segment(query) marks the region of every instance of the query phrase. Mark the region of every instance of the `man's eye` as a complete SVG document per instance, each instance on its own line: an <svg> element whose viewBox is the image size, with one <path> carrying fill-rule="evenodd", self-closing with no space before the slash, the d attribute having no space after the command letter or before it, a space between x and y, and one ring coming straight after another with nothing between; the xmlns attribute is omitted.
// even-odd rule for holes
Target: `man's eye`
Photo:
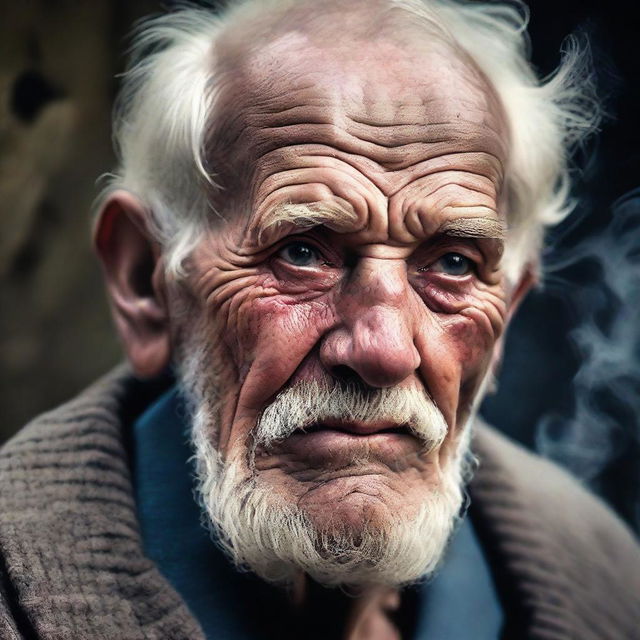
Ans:
<svg viewBox="0 0 640 640"><path fill-rule="evenodd" d="M474 262L468 258L458 253L446 253L428 267L429 271L441 273L454 276L463 276L473 271L474 267Z"/></svg>
<svg viewBox="0 0 640 640"><path fill-rule="evenodd" d="M296 266L303 267L316 266L320 261L320 257L317 250L312 246L304 242L292 242L284 247L279 251L278 255L287 262Z"/></svg>

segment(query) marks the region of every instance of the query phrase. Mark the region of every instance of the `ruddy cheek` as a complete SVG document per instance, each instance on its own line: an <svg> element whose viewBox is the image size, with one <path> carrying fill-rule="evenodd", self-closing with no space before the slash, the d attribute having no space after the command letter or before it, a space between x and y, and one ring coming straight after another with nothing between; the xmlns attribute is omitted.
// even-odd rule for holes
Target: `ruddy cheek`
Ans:
<svg viewBox="0 0 640 640"><path fill-rule="evenodd" d="M478 313L471 316L459 314L446 319L443 323L443 329L452 350L452 355L460 363L462 380L475 376L484 368L490 357L494 342L492 332L487 331L486 322L482 322L482 314Z"/></svg>
<svg viewBox="0 0 640 640"><path fill-rule="evenodd" d="M421 347L423 364L422 369L434 399L443 412L450 426L454 427L464 415L489 365L495 341L502 331L504 313L499 292L479 289L472 278L462 279L441 278L429 275L421 280L422 288L416 287L428 315L422 324Z"/></svg>
<svg viewBox="0 0 640 640"><path fill-rule="evenodd" d="M476 330L479 337L486 333L486 340L493 342L498 339L504 328L506 312L506 307L502 287L480 284L473 278L457 279L433 275L420 279L416 284L416 289L427 307L437 314L451 317L450 321L443 317L443 323L455 323L455 319L459 316L473 321L477 326Z"/></svg>
<svg viewBox="0 0 640 640"><path fill-rule="evenodd" d="M460 296L457 300L457 308L455 313L441 316L442 326L459 358L462 365L462 381L477 375L483 375L492 353L495 343L502 333L504 326L504 306L500 297L485 290L484 295L470 295Z"/></svg>
<svg viewBox="0 0 640 640"><path fill-rule="evenodd" d="M288 303L277 297L253 300L244 311L238 336L238 343L252 345L244 353L244 362L242 366L242 381L243 387L241 400L247 406L259 410L264 409L264 404L286 384L305 357L313 348L332 321L333 316L330 306L327 302L318 300L302 303Z"/></svg>

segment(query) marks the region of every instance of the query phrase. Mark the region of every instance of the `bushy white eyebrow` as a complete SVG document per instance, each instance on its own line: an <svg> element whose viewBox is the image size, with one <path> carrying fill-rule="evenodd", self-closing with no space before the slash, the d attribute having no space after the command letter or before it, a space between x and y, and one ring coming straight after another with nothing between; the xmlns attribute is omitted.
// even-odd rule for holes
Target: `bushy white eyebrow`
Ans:
<svg viewBox="0 0 640 640"><path fill-rule="evenodd" d="M267 232L271 233L275 231L277 236L277 227L289 225L299 229L308 229L320 225L324 225L333 230L340 232L356 230L357 222L357 216L353 208L330 202L313 202L311 203L284 203L277 205L263 216L259 222L256 229L258 241L261 242Z"/></svg>
<svg viewBox="0 0 640 640"><path fill-rule="evenodd" d="M504 241L507 234L507 230L505 222L500 219L488 217L461 217L445 221L438 229L438 233L444 234L455 237L478 238L494 239Z"/></svg>
<svg viewBox="0 0 640 640"><path fill-rule="evenodd" d="M358 230L358 219L354 210L348 206L343 206L339 203L318 201L310 203L280 203L267 212L258 222L254 232L259 243L268 242L293 230L304 230L323 225L337 232L352 232ZM459 217L447 220L435 232L453 237L497 240L503 244L507 234L506 224L502 219L485 216Z"/></svg>

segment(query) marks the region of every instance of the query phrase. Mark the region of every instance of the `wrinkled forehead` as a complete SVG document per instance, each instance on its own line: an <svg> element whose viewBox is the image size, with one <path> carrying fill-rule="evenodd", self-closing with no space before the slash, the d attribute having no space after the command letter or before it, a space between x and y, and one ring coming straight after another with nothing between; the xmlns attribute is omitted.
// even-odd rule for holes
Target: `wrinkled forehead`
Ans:
<svg viewBox="0 0 640 640"><path fill-rule="evenodd" d="M213 167L226 165L228 182L250 173L253 165L276 145L287 146L287 136L277 128L288 127L295 137L294 128L310 124L345 129L360 125L367 128L365 141L386 148L420 142L437 144L441 125L455 126L456 136L474 138L473 144L505 163L508 135L505 117L499 99L483 75L462 51L436 37L403 41L393 29L349 37L342 28L333 40L323 31L292 29L261 40L257 46L242 45L239 41L222 39L218 45L219 75L222 80L210 136Z"/></svg>

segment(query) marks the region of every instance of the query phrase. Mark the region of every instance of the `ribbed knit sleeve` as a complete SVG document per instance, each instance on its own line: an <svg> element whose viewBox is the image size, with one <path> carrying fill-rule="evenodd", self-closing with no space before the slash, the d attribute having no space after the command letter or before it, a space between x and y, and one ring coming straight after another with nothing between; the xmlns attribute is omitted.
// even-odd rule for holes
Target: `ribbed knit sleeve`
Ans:
<svg viewBox="0 0 640 640"><path fill-rule="evenodd" d="M198 625L178 596L144 555L138 529L127 454L123 442L123 431L119 416L123 399L130 390L131 378L121 370L95 385L78 399L34 421L6 446L0 455L0 546L13 599L8 615L24 638L46 638L50 640L107 639L111 640L174 639L203 639Z"/></svg>
<svg viewBox="0 0 640 640"><path fill-rule="evenodd" d="M479 510L486 537L493 548L503 582L502 587L513 591L504 595L514 603L511 613L520 619L513 621L514 636L550 640L568 639L585 640L640 640L640 548L632 534L606 506L555 465L534 455L490 429L480 426L474 447L480 462L479 470L471 486L471 495Z"/></svg>

